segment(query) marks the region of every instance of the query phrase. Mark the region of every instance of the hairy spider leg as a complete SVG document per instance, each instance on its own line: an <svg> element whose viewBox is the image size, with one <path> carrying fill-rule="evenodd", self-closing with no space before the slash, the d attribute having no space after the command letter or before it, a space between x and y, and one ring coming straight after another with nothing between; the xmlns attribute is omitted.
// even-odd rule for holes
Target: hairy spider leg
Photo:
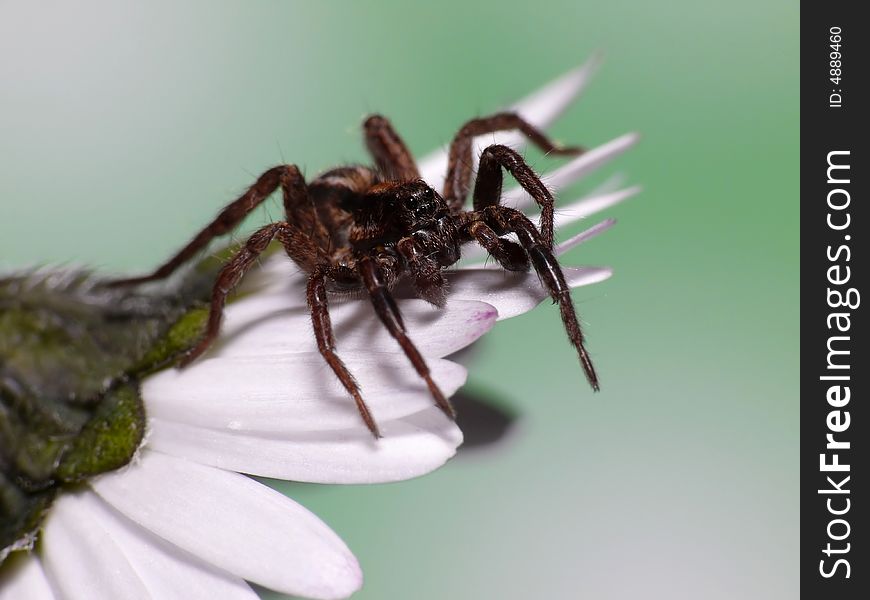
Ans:
<svg viewBox="0 0 870 600"><path fill-rule="evenodd" d="M527 253L542 283L548 291L554 303L559 304L561 317L570 341L577 351L586 376L592 388L597 391L601 388L591 358L585 348L583 335L570 294L570 290L558 262L534 224L522 213L514 209L498 205L491 205L472 214L489 225L498 235L514 233Z"/></svg>
<svg viewBox="0 0 870 600"><path fill-rule="evenodd" d="M363 127L366 146L373 157L379 172L388 180L407 181L418 179L420 175L414 159L411 153L388 119L380 115L370 115L364 122Z"/></svg>
<svg viewBox="0 0 870 600"><path fill-rule="evenodd" d="M294 198L293 205L305 205L300 196L307 197L304 179L296 165L281 165L269 169L259 176L257 180L245 193L222 209L215 219L204 228L185 246L172 257L149 275L112 281L108 285L112 287L138 284L166 278L182 265L192 258L215 238L231 231L248 215L267 198L280 187L284 188L285 198L285 207L289 206L287 198Z"/></svg>
<svg viewBox="0 0 870 600"><path fill-rule="evenodd" d="M529 271L531 267L528 255L522 246L513 241L500 238L491 227L482 221L474 221L469 225L468 230L475 240L506 270L525 272Z"/></svg>
<svg viewBox="0 0 870 600"><path fill-rule="evenodd" d="M420 377L424 379L438 407L451 419L455 419L456 414L452 406L433 380L428 366L414 344L408 337L397 305L385 282L383 272L374 259L369 256L363 256L358 263L358 269L370 298L376 313L389 332L399 344L403 351L414 367Z"/></svg>
<svg viewBox="0 0 870 600"><path fill-rule="evenodd" d="M209 317L204 334L197 344L183 356L179 363L181 367L186 366L205 352L218 336L227 296L241 280L245 273L252 267L256 260L277 235L289 256L304 269L312 269L315 265L329 260L329 258L306 233L287 222L277 222L265 226L256 231L221 270L215 282L212 293Z"/></svg>
<svg viewBox="0 0 870 600"><path fill-rule="evenodd" d="M443 195L452 213L456 214L461 211L470 188L472 169L472 155L473 141L475 137L500 131L518 130L540 149L545 152L558 155L579 155L586 151L583 147L569 147L558 145L537 128L515 113L505 112L485 117L473 119L464 124L456 134L449 149L447 173L445 181Z"/></svg>
<svg viewBox="0 0 870 600"><path fill-rule="evenodd" d="M426 254L416 241L411 237L406 237L399 240L396 244L396 250L400 256L404 258L413 277L413 286L418 296L428 302L438 307L442 307L446 304L447 294L447 283L443 275L441 265L431 256Z"/></svg>
<svg viewBox="0 0 870 600"><path fill-rule="evenodd" d="M328 251L331 246L331 237L329 231L322 221L315 205L313 195L308 192L311 184L307 184L298 169L294 172L289 172L282 178L281 183L285 220L304 232L324 251Z"/></svg>
<svg viewBox="0 0 870 600"><path fill-rule="evenodd" d="M358 383L335 351L335 340L328 308L328 301L325 280L327 275L337 268L327 265L318 265L310 275L307 286L307 299L319 353L325 360L347 391L353 398L360 414L367 427L376 438L380 438L381 434L372 415L370 410L362 397Z"/></svg>
<svg viewBox="0 0 870 600"><path fill-rule="evenodd" d="M552 249L554 234L554 199L551 193L536 174L516 151L503 145L491 145L485 149L481 155L473 196L473 207L476 212L487 207L500 204L503 181L502 167L508 171L527 193L529 193L541 208L540 233L548 249Z"/></svg>

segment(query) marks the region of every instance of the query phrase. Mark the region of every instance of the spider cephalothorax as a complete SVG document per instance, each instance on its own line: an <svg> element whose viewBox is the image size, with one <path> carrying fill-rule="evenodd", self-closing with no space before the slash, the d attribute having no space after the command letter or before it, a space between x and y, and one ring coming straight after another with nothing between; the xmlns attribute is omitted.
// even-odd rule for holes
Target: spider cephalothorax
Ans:
<svg viewBox="0 0 870 600"><path fill-rule="evenodd" d="M590 384L598 390L597 376L583 344L583 338L568 286L553 252L553 196L519 154L504 145L490 145L481 154L471 210L464 209L472 178L472 143L475 136L503 130L519 130L542 150L554 154L579 154L583 150L558 146L515 113L501 113L469 121L459 130L450 147L446 181L441 195L421 179L414 159L387 119L376 115L365 119L364 136L376 166L346 166L329 170L307 184L296 165L281 165L265 171L243 195L226 207L178 253L150 275L117 281L111 285L131 285L166 277L191 258L217 236L228 233L279 187L283 190L285 220L267 225L253 234L222 269L213 288L209 321L201 341L181 359L184 365L201 355L217 337L227 296L272 241L277 238L287 253L308 275L307 299L319 351L355 402L364 421L375 436L380 434L355 380L337 354L328 307L330 292L359 291L369 296L377 314L425 382L439 407L452 418L454 409L432 379L427 365L409 337L390 289L401 279L409 279L419 297L439 307L446 302L446 282L442 270L459 260L461 245L476 241L505 269L516 271L534 269L558 306L570 341L575 346ZM540 230L520 211L500 205L503 171L508 171L542 208ZM503 237L512 233L517 241Z"/></svg>

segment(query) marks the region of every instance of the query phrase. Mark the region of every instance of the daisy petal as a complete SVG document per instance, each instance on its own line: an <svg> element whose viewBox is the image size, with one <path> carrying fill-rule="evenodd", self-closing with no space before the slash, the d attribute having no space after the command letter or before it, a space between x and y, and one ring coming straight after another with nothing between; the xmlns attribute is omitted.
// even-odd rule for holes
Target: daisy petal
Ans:
<svg viewBox="0 0 870 600"><path fill-rule="evenodd" d="M237 357L292 353L317 353L317 347L311 324L311 315L307 306L292 306L296 300L283 293L259 294L237 301L227 308L221 337L207 356ZM474 342L495 324L497 313L492 306L476 301L452 301L442 309L436 308L420 299L399 300L400 309L407 328L415 344L423 355L438 357L446 356ZM383 325L368 301L334 302L329 308L337 345L341 353L351 354L355 351L398 353L398 344Z"/></svg>
<svg viewBox="0 0 870 600"><path fill-rule="evenodd" d="M67 493L60 496L53 505L51 514L43 530L42 548L45 571L54 586L64 598L97 598L152 599L151 595L107 530L104 523L90 517L90 506L101 501L90 492L86 491L79 493Z"/></svg>
<svg viewBox="0 0 870 600"><path fill-rule="evenodd" d="M142 393L149 415L156 418L177 421L208 428L264 432L304 432L356 428L361 420L353 401L318 353L291 354L243 358L218 358L203 360L184 370L170 369L149 377L143 384ZM377 422L391 421L429 408L433 401L424 383L404 355L368 353L347 356L345 361L349 369L358 379L362 393ZM428 364L435 380L447 396L453 395L466 380L466 371L464 367L443 359L428 359Z"/></svg>
<svg viewBox="0 0 870 600"><path fill-rule="evenodd" d="M479 298L494 306L498 311L500 320L516 316L530 310L546 298L548 294L541 285L536 273L519 273L493 269L469 269L448 272L452 297L463 298ZM603 281L611 276L613 270L603 267L562 267L568 285L573 288Z"/></svg>
<svg viewBox="0 0 870 600"><path fill-rule="evenodd" d="M306 291L307 275L284 253L283 249L278 249L270 256L261 260L259 267L251 270L244 278L238 289L240 296L255 293L273 293L277 292L286 293L287 299L287 306L307 306Z"/></svg>
<svg viewBox="0 0 870 600"><path fill-rule="evenodd" d="M624 173L617 172L611 175L604 181L595 187L588 195L599 195L615 191L621 188L625 185L627 178Z"/></svg>
<svg viewBox="0 0 870 600"><path fill-rule="evenodd" d="M557 230L615 205L637 194L642 190L638 185L628 188L597 196L585 197L556 210L554 217L554 223ZM537 223L540 219L540 214L528 217Z"/></svg>
<svg viewBox="0 0 870 600"><path fill-rule="evenodd" d="M38 558L33 553L25 556L11 556L8 561L13 561L17 564L3 564L4 572L0 580L0 600L54 600L55 596Z"/></svg>
<svg viewBox="0 0 870 600"><path fill-rule="evenodd" d="M228 572L280 592L321 599L345 598L361 587L362 577L357 561L340 538L327 526L307 510L283 495L244 476L151 451L144 450L136 464L93 480L91 485L100 496L128 518L182 549Z"/></svg>
<svg viewBox="0 0 870 600"><path fill-rule="evenodd" d="M391 482L417 477L438 468L454 455L462 439L462 432L437 408L433 407L406 419L378 423L383 437L376 441L362 422L354 429L278 437L208 429L152 418L148 441L151 448L175 456L182 456L201 463L248 474L303 482L349 484Z"/></svg>
<svg viewBox="0 0 870 600"><path fill-rule="evenodd" d="M155 599L206 600L217 598L231 600L257 600L258 596L242 579L203 563L164 540L143 529L108 506L102 500L98 503L93 503L88 507L92 512L92 520L100 523L110 533L141 580Z"/></svg>
<svg viewBox="0 0 870 600"><path fill-rule="evenodd" d="M616 224L616 219L610 218L587 229L555 246L554 253L556 256L560 256L569 250L589 240L606 231ZM502 267L495 261L489 261L485 263L473 263L464 268L476 269L487 268L493 269Z"/></svg>
<svg viewBox="0 0 870 600"><path fill-rule="evenodd" d="M512 106L509 110L518 113L532 124L541 129L545 129L557 119L577 98L585 88L591 76L600 64L600 56L594 56L581 66L568 72ZM448 161L448 149L447 146L425 157L418 162L422 178L437 190L442 189ZM525 138L515 133L502 132L479 137L475 144L476 149L473 153L474 161L479 157L480 146L498 143L519 147L525 146Z"/></svg>
<svg viewBox="0 0 870 600"><path fill-rule="evenodd" d="M602 62L602 57L599 53L591 57L582 65L571 70L511 106L511 110L519 114L532 124L541 129L548 127L560 117L572 103L576 101L585 89Z"/></svg>
<svg viewBox="0 0 870 600"><path fill-rule="evenodd" d="M561 189L577 181L626 151L639 141L639 135L635 133L628 133L590 150L559 168L542 176L542 180L555 195ZM519 211L534 204L533 200L520 186L509 190L503 194L502 203L509 206L515 206Z"/></svg>
<svg viewBox="0 0 870 600"><path fill-rule="evenodd" d="M633 186L628 188L602 193L594 193L583 197L567 205L557 207L554 216L554 228L558 231L559 229L611 207L639 193L643 189L639 186ZM475 259L486 254L485 249L475 244L469 244L463 248L463 260ZM540 223L540 214L528 216L533 222Z"/></svg>
<svg viewBox="0 0 870 600"><path fill-rule="evenodd" d="M583 231L560 243L554 249L555 256L560 256L569 250L593 238L610 229L617 222L616 219L609 218Z"/></svg>

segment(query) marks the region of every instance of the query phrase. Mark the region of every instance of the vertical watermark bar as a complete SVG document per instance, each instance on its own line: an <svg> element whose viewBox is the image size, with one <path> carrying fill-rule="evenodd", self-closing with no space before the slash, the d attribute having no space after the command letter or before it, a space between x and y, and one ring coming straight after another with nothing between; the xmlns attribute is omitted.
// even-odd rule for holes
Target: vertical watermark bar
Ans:
<svg viewBox="0 0 870 600"><path fill-rule="evenodd" d="M870 470L867 457L870 444L870 366L867 352L870 348L865 302L870 302L866 237L870 236L868 140L868 97L867 24L858 17L859 3L814 1L802 3L801 48L801 345L801 590L805 597L844 600L870 597Z"/></svg>

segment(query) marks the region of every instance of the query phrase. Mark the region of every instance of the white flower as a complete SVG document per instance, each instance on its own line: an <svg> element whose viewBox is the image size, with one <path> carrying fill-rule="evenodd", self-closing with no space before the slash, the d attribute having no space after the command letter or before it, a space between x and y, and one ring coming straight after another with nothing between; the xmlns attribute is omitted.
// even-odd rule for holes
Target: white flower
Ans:
<svg viewBox="0 0 870 600"><path fill-rule="evenodd" d="M184 370L165 370L143 381L142 392L149 419L149 432L135 460L125 468L92 479L79 490L62 494L53 504L36 551L12 558L0 591L0 599L85 598L257 598L245 579L278 591L311 598L345 598L362 586L362 574L354 555L329 527L294 501L240 473L307 482L334 483L370 483L402 480L427 473L449 460L462 440L462 432L435 407L429 392L366 302L333 303L331 310L339 352L357 378L384 437L374 441L348 396L317 352L305 300L304 277L290 260L277 255L248 277L245 286L250 293L228 306L221 338L208 355ZM450 396L466 381L465 368L443 358L467 346L491 328L495 321L528 311L547 297L535 274L507 273L491 265L468 263L485 253L466 245L464 266L449 273L450 293L446 308L437 310L408 294L398 300L406 325L443 391ZM545 128L577 97L597 63L592 60L513 107L535 125ZM636 137L628 134L571 161L544 179L553 190L567 185L633 145ZM576 221L637 193L637 188L614 190L607 186L557 211L557 226ZM611 275L608 268L564 268L571 287L597 282ZM447 164L444 150L421 162L421 173L438 190ZM614 224L610 219L558 245L558 255ZM496 142L520 146L523 139L509 135L489 135L480 140L481 146ZM531 203L522 191L512 190L505 195L507 205L526 207Z"/></svg>

